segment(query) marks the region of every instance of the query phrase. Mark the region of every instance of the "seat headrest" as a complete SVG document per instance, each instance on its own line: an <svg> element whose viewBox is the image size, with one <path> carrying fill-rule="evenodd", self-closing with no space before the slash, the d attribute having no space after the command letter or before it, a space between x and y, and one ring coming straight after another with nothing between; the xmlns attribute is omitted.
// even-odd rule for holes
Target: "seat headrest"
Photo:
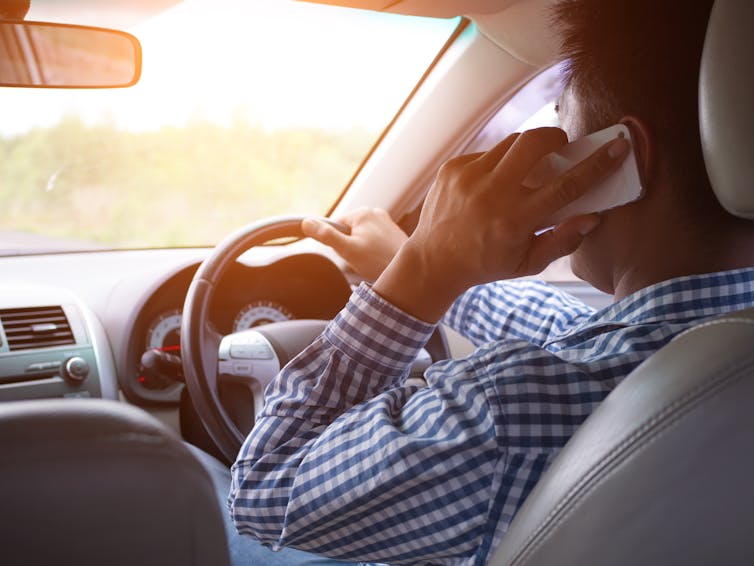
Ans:
<svg viewBox="0 0 754 566"><path fill-rule="evenodd" d="M699 93L700 132L705 161L710 181L719 201L726 210L735 215L744 218L754 218L754 152L751 147L754 134L754 37L754 3L749 0L717 0L711 12L701 63Z"/></svg>
<svg viewBox="0 0 754 566"><path fill-rule="evenodd" d="M0 535L3 564L22 564L29 566L56 564L74 564L78 566L124 566L153 564L183 566L223 565L230 563L221 509L211 478L186 446L167 428L142 410L120 403L95 399L45 399L0 404L0 497L4 521Z"/></svg>

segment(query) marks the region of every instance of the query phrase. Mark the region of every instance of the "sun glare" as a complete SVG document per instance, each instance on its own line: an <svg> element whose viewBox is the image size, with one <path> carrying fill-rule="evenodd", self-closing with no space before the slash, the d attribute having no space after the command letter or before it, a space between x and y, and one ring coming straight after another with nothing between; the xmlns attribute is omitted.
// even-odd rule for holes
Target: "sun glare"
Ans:
<svg viewBox="0 0 754 566"><path fill-rule="evenodd" d="M3 88L0 120L0 230L29 234L63 245L83 249L92 246L122 247L212 245L232 230L260 217L284 214L323 214L330 208L370 148L457 24L454 20L429 20L281 0L186 0L140 21L136 13L112 13L100 23L135 22L129 29L143 46L143 73L139 84L127 89L80 90ZM91 6L62 13L62 4L52 0L35 4L29 19L77 22L95 23ZM153 8L142 0L136 6Z"/></svg>
<svg viewBox="0 0 754 566"><path fill-rule="evenodd" d="M88 123L107 122L132 131L155 130L165 125L180 126L197 119L226 125L238 116L269 129L302 126L332 129L363 127L370 130L384 127L452 28L447 20L420 19L282 0L186 0L128 29L143 43L143 75L139 84L127 90L55 92L20 90L3 92L5 103L0 111L0 132L11 133L56 123L64 112L78 115Z"/></svg>

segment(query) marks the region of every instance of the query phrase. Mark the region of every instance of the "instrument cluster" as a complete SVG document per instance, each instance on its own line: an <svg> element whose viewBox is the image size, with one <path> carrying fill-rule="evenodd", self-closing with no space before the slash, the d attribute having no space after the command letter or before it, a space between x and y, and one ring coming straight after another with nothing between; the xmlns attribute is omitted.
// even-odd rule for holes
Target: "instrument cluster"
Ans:
<svg viewBox="0 0 754 566"><path fill-rule="evenodd" d="M210 322L223 336L266 324L294 319L329 319L335 316L347 301L351 289L345 277L329 259L315 254L300 254L282 259L266 266L249 266L237 263L219 284L214 303L211 307ZM127 386L123 390L150 402L176 402L182 389L181 339L182 305L197 265L173 275L159 287L145 303L131 337L132 362Z"/></svg>

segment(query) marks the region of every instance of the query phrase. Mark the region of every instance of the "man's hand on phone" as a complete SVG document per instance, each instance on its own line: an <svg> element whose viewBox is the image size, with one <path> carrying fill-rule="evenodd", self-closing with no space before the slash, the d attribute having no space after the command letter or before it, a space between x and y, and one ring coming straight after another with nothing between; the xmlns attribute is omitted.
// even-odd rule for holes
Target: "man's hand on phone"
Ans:
<svg viewBox="0 0 754 566"><path fill-rule="evenodd" d="M569 171L537 189L524 186L522 182L533 165L545 155L567 143L566 133L557 128L541 128L510 136L488 152L460 156L443 165L427 197L416 229L375 283L374 288L377 293L412 315L429 322L437 321L459 294L471 286L501 279L508 279L537 273L554 260L572 252L600 222L599 214L582 215L567 219L550 231L537 235L537 229L556 212L581 196L616 168L626 156L629 146L623 138L607 143Z"/></svg>

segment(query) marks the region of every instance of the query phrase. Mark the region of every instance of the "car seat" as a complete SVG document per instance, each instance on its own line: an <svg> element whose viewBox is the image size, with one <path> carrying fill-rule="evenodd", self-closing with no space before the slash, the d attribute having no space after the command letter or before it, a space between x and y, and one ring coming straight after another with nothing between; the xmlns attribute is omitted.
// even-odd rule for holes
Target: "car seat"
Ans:
<svg viewBox="0 0 754 566"><path fill-rule="evenodd" d="M112 401L59 399L26 401L0 404L0 507L2 514L0 533L0 562L5 565L46 566L53 564L84 566L148 566L222 566L230 563L220 506L210 477L199 462L176 436L158 421L140 409Z"/></svg>
<svg viewBox="0 0 754 566"><path fill-rule="evenodd" d="M708 321L678 337L630 374L585 422L549 468L518 513L490 562L496 566L549 565L664 565L754 564L754 408L754 309ZM744 0L717 0L709 21L700 74L700 125L706 166L718 199L729 212L744 218L754 218L754 155L751 138L754 128L754 3Z"/></svg>

